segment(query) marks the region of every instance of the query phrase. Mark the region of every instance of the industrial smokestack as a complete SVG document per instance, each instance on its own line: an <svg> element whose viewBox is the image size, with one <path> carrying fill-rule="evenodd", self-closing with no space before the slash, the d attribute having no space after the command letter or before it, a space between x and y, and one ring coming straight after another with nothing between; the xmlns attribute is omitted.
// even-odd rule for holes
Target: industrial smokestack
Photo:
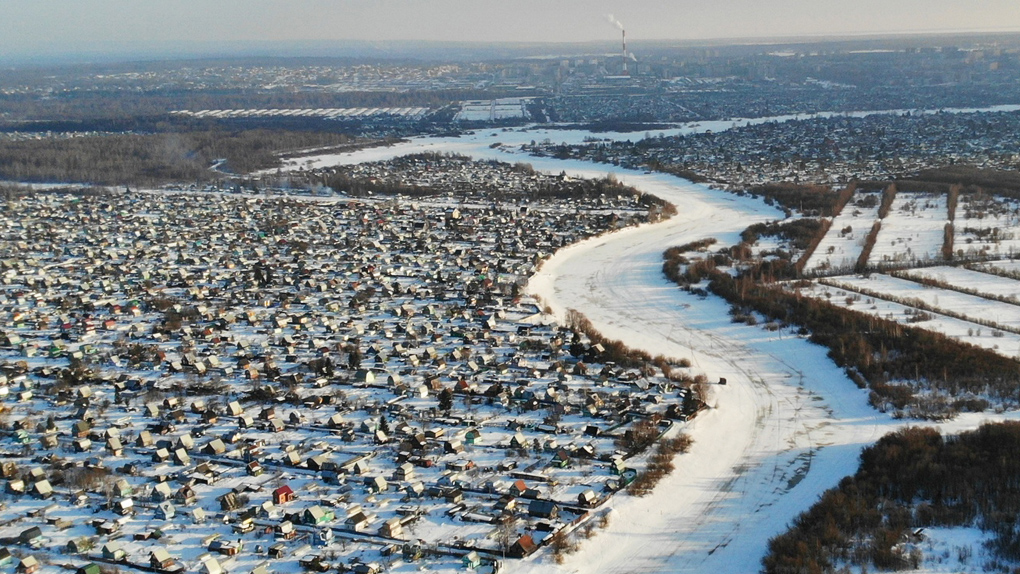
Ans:
<svg viewBox="0 0 1020 574"><path fill-rule="evenodd" d="M621 28L622 37L622 41L623 71L623 75L629 75L628 68L628 56L626 42L626 34L625 30Z"/></svg>
<svg viewBox="0 0 1020 574"><path fill-rule="evenodd" d="M622 52L623 66L622 71L623 75L629 75L628 68L628 60L629 58L626 46L626 35L624 25L611 14L607 14L606 17L609 22L620 30L622 34Z"/></svg>

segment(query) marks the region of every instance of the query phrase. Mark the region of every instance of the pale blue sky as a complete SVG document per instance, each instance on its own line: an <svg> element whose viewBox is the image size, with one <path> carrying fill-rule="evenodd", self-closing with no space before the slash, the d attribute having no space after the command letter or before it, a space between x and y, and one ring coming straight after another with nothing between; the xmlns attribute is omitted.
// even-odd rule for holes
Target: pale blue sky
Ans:
<svg viewBox="0 0 1020 574"><path fill-rule="evenodd" d="M1020 4L1012 0L478 0L0 0L0 58L27 53L57 54L130 49L151 50L184 43L213 43L349 39L481 41L575 41L614 40L618 34L605 17L610 12L626 25L629 39L692 39L948 31L1020 30Z"/></svg>

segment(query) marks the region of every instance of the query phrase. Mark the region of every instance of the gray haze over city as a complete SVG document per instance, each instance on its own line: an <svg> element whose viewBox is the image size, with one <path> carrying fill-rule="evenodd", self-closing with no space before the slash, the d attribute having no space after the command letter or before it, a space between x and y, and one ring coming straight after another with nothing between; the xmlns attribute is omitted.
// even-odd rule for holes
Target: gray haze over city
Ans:
<svg viewBox="0 0 1020 574"><path fill-rule="evenodd" d="M570 42L613 41L616 37L607 16L611 14L628 27L628 35L634 39L683 40L935 32L1020 30L1020 11L1011 0L991 0L965 3L953 0L865 0L858 2L787 0L766 3L746 0L698 1L555 1L521 0L510 2L454 0L413 1L407 0L302 0L291 2L256 0L134 2L125 0L41 0L29 2L5 2L0 8L0 61L87 54L187 52L243 46L266 51L268 46L342 40L377 41L414 40L469 42Z"/></svg>

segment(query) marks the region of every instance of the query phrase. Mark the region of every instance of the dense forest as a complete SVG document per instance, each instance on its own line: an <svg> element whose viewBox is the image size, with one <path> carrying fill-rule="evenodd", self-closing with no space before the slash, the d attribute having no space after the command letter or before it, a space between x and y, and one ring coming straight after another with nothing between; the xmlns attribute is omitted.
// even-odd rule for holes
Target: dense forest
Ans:
<svg viewBox="0 0 1020 574"><path fill-rule="evenodd" d="M352 145L360 142L344 134L324 132L253 130L235 132L209 131L139 135L117 135L81 138L16 141L0 141L0 179L28 182L69 182L108 185L150 185L168 182L206 182L223 176L210 168L219 159L227 160L216 169L224 172L243 173L277 166L279 152L299 148L322 146Z"/></svg>
<svg viewBox="0 0 1020 574"><path fill-rule="evenodd" d="M919 528L938 526L976 526L990 535L988 548L1001 564L974 565L974 569L1010 571L1010 564L1020 563L1020 456L1020 423L1014 422L984 425L973 431L945 438L932 428L907 428L886 436L862 452L858 473L843 479L838 487L825 492L816 504L796 518L788 531L772 539L762 565L768 574L837 572L846 565L887 570L916 568L924 558L917 543L923 532L915 534Z"/></svg>
<svg viewBox="0 0 1020 574"><path fill-rule="evenodd" d="M1015 171L959 165L950 165L934 169L925 170L913 175L906 176L896 182L901 191L917 191L937 193L946 193L954 186L960 186L956 193L976 193L980 192L1014 198L1020 198L1020 172Z"/></svg>

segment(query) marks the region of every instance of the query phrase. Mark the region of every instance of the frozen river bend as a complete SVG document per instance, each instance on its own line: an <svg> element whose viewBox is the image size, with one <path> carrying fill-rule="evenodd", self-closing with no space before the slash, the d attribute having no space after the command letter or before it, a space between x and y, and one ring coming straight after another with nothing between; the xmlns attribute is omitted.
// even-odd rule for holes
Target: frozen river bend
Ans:
<svg viewBox="0 0 1020 574"><path fill-rule="evenodd" d="M727 304L716 298L691 296L667 281L661 272L662 252L669 247L708 237L719 237L721 245L736 243L739 232L752 223L777 216L767 206L662 175L624 174L621 180L676 204L680 213L666 222L629 229L569 247L553 256L529 285L559 315L572 307L585 314L602 333L650 353L689 359L712 380L724 376L729 384L713 386L712 408L698 416L686 430L696 439L692 451L677 458L677 470L659 484L653 494L645 498L618 497L610 526L563 564L532 564L521 571L609 572L756 572L769 538L781 532L790 520L842 477L855 471L860 448L879 438L888 420L867 406L865 392L858 390L826 356L823 349L794 336L730 323Z"/></svg>
<svg viewBox="0 0 1020 574"><path fill-rule="evenodd" d="M522 562L510 561L505 565L513 572L757 572L769 538L779 533L822 492L856 470L859 450L900 425L866 405L866 392L858 389L827 357L824 349L795 336L729 322L728 305L716 297L700 298L680 290L661 274L662 252L669 247L708 237L719 238L719 246L737 243L739 232L754 222L782 217L779 212L758 200L739 197L670 176L611 169L621 181L674 203L679 213L667 221L624 230L570 246L556 253L530 282L529 289L562 318L568 309L580 310L605 335L654 354L688 359L712 381L725 376L728 385L712 387L711 407L682 429L695 439L692 451L676 458L676 470L644 498L617 496L609 527L581 545L581 550L555 565L546 552ZM494 141L512 145L531 139L581 139L585 132L531 132L489 134L447 139L425 138L387 148L374 148L350 154L302 158L299 165L314 167L376 160L423 151L463 153L481 159L530 162L537 169L586 177L603 177L610 167L582 162L528 157L489 147ZM984 416L958 418L945 429L974 428Z"/></svg>

